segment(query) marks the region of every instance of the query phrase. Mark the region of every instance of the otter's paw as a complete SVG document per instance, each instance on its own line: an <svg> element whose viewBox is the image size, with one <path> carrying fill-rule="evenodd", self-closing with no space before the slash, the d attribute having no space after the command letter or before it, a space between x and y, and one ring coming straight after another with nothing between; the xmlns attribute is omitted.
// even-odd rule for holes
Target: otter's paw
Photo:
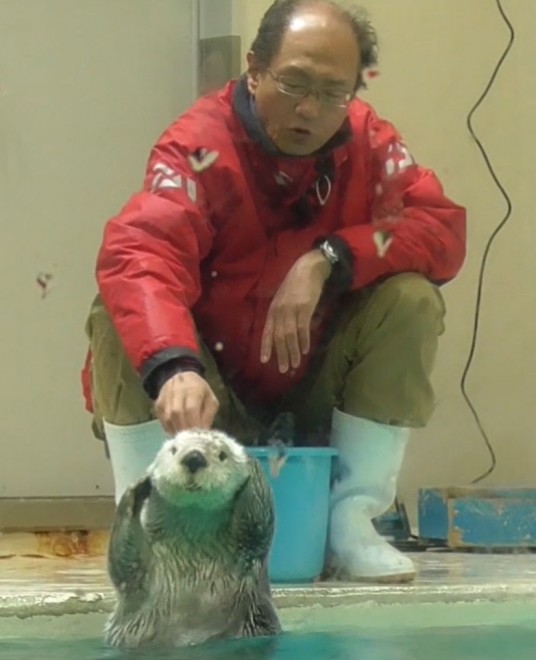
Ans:
<svg viewBox="0 0 536 660"><path fill-rule="evenodd" d="M135 517L139 515L144 502L150 495L152 488L150 477L146 476L136 482L126 490L121 499L118 508L118 512Z"/></svg>
<svg viewBox="0 0 536 660"><path fill-rule="evenodd" d="M152 483L150 477L144 477L134 484L133 488L134 496L133 510L133 514L137 516L139 513L143 504L149 497L152 489Z"/></svg>

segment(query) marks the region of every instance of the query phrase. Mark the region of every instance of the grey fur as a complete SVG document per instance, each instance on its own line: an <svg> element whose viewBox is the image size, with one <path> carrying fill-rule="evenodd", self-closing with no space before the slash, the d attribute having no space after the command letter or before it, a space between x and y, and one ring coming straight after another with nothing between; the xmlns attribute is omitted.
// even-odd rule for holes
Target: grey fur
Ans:
<svg viewBox="0 0 536 660"><path fill-rule="evenodd" d="M272 601L267 566L267 557L274 531L274 509L271 489L258 462L246 456L243 448L226 435L215 431L193 431L183 433L165 444L145 477L125 492L118 506L111 533L108 555L108 571L118 597L116 606L106 625L104 638L111 646L129 648L151 645L178 646L198 644L211 640L276 635L282 630ZM182 467L181 457L193 447L204 454L209 463L193 476Z"/></svg>

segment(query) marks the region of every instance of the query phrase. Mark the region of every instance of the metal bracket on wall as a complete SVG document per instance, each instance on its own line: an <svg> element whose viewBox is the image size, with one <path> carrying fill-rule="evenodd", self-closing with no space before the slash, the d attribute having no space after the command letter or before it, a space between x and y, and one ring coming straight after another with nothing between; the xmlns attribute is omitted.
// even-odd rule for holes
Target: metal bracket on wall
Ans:
<svg viewBox="0 0 536 660"><path fill-rule="evenodd" d="M235 0L197 0L198 28L198 66L197 70L198 94L203 95L222 88L229 80L239 78L242 69L241 37L236 35L236 28L239 6Z"/></svg>
<svg viewBox="0 0 536 660"><path fill-rule="evenodd" d="M204 38L199 40L198 90L200 95L206 94L221 88L230 80L238 78L241 73L241 36L226 35L217 37Z"/></svg>

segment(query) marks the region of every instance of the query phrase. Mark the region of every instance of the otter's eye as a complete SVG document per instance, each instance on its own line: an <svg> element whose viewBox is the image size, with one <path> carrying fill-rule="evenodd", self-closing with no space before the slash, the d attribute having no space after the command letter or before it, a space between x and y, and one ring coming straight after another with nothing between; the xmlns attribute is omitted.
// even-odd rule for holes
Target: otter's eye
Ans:
<svg viewBox="0 0 536 660"><path fill-rule="evenodd" d="M175 455L177 452L177 448L175 446L171 446L170 450L172 455Z"/></svg>
<svg viewBox="0 0 536 660"><path fill-rule="evenodd" d="M229 457L225 451L221 451L219 454L219 460L223 462L224 461Z"/></svg>

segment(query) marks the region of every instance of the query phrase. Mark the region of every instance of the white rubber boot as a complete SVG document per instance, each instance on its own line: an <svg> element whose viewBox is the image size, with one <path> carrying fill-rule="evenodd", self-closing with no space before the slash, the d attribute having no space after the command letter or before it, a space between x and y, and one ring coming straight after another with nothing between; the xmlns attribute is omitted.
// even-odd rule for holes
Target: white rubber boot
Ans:
<svg viewBox="0 0 536 660"><path fill-rule="evenodd" d="M115 483L115 500L117 505L123 494L128 487L143 475L152 462L163 443L167 438L164 430L159 421L155 420L136 425L120 426L110 424L104 420L103 424Z"/></svg>
<svg viewBox="0 0 536 660"><path fill-rule="evenodd" d="M409 436L409 429L380 424L334 410L331 441L331 445L339 451L340 476L332 488L331 503L330 541L333 566L338 577L355 581L384 582L406 582L415 578L415 569L411 560L397 550L376 532L372 520L386 512L395 501L397 482Z"/></svg>

